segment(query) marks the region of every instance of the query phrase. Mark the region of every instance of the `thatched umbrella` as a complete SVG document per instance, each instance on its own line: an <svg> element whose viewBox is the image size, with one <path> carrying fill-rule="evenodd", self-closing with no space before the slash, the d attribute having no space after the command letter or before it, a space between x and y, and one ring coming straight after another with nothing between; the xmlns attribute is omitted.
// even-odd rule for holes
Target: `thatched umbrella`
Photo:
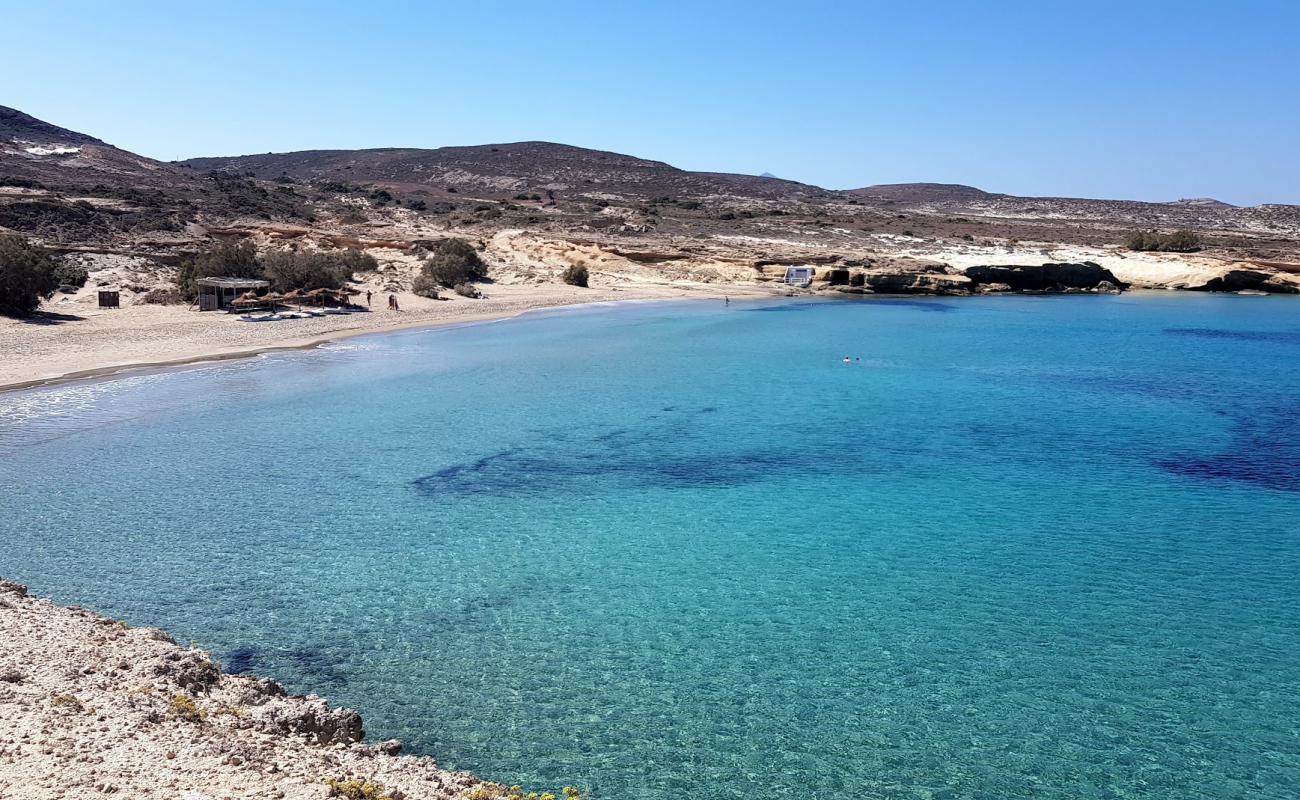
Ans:
<svg viewBox="0 0 1300 800"><path fill-rule="evenodd" d="M230 303L231 305L238 306L245 306L260 305L262 302L262 298L254 292L249 291L242 294Z"/></svg>
<svg viewBox="0 0 1300 800"><path fill-rule="evenodd" d="M261 300L269 305L270 309L274 312L276 305L283 303L283 296L274 292L270 292L265 295L261 296Z"/></svg>
<svg viewBox="0 0 1300 800"><path fill-rule="evenodd" d="M287 302L294 301L297 305L301 306L301 300L307 296L306 292L296 288L287 293L282 296L282 299Z"/></svg>

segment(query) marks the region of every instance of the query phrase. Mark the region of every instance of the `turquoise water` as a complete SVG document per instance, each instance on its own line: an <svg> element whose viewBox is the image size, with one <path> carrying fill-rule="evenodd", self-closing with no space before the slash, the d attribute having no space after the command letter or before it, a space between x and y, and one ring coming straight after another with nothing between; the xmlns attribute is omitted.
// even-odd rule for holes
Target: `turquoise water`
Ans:
<svg viewBox="0 0 1300 800"><path fill-rule="evenodd" d="M361 339L324 349L0 396L0 573L29 582L37 592L200 641L231 669L256 671L361 710L372 738L399 737L444 765L542 789L574 783L600 798L1288 798L1300 783L1300 303L1296 299L1134 294L1122 296L647 304L549 313L493 324Z"/></svg>

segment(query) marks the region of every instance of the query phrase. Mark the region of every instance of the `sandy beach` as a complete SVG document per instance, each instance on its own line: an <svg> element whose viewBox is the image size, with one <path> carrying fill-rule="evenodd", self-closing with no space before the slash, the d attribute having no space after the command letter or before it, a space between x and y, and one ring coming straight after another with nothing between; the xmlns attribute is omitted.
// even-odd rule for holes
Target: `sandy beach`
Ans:
<svg viewBox="0 0 1300 800"><path fill-rule="evenodd" d="M446 291L447 299L432 300L406 292L398 294L400 312L385 309L387 293L375 290L371 312L251 324L226 313L197 311L174 305L130 305L117 309L101 309L90 303L88 294L65 303L46 305L47 314L24 319L0 318L0 392L46 383L108 374L130 368L174 365L207 360L247 356L271 350L305 348L346 337L386 331L502 319L539 309L593 303L771 293L767 288L683 283L628 282L621 285L582 288L558 284L483 285L483 298L467 299Z"/></svg>

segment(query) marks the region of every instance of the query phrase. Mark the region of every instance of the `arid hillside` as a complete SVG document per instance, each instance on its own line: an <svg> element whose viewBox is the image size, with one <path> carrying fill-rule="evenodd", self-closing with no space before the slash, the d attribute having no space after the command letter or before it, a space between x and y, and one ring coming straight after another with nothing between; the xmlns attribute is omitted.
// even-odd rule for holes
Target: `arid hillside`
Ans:
<svg viewBox="0 0 1300 800"><path fill-rule="evenodd" d="M464 238L481 252L497 282L555 281L570 266L586 267L595 286L626 280L769 286L788 266L809 265L818 272L812 288L849 292L954 292L1008 289L1003 283L976 284L967 279L970 268L1095 263L1109 271L1118 286L1230 290L1294 291L1300 272L1300 207L1284 205L1239 208L1203 199L1163 203L1008 196L950 183L899 184L835 191L772 177L685 171L656 160L543 142L421 149L332 150L196 159L166 165L8 109L0 108L0 231L22 234L42 246L83 261L96 287L126 290L128 300L169 279L172 269L219 240L250 239L260 251L361 249L379 258L382 274L361 277L375 285L406 291L428 248L440 238ZM1182 252L1136 252L1125 245L1137 233L1171 234L1181 228L1193 232L1194 246Z"/></svg>

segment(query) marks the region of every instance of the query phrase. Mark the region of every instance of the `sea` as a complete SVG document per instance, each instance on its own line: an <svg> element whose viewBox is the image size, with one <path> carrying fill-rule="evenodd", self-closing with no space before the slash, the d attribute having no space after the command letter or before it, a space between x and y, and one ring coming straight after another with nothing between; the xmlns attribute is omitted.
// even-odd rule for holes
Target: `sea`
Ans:
<svg viewBox="0 0 1300 800"><path fill-rule="evenodd" d="M1300 794L1300 298L1136 292L1118 296L701 300L601 305L541 312L499 322L362 337L319 348L0 393L0 575L29 584L33 592L197 642L232 672L253 672L361 711L370 740L397 738L446 767L545 792L570 784L596 800L1290 798Z"/></svg>

